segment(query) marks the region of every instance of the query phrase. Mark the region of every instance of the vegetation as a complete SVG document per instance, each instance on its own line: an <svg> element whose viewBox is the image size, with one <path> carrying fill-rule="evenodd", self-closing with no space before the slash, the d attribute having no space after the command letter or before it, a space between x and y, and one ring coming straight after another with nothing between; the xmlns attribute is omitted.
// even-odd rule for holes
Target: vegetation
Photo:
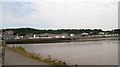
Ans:
<svg viewBox="0 0 120 67"><path fill-rule="evenodd" d="M3 29L3 32L9 30L13 30L14 31L14 35L18 35L16 34L20 35L25 36L23 35L30 34L39 34L43 33L56 34L60 34L64 33L71 34L71 33L76 34L80 34L84 32L91 34L89 35L94 35L99 33L100 32L105 32L111 34L116 34L120 33L120 29L116 29L108 31L104 31L101 29L60 29L54 30L50 29L46 30L47 29L42 30L30 28L18 28L14 29Z"/></svg>
<svg viewBox="0 0 120 67"><path fill-rule="evenodd" d="M50 57L48 58L41 57L40 55L38 56L37 54L33 53L29 53L21 46L15 46L11 47L7 47L7 49L11 50L24 56L37 60L41 62L46 63L49 65L52 65L56 67L66 67L67 66L65 62L58 61L56 60L52 60Z"/></svg>
<svg viewBox="0 0 120 67"><path fill-rule="evenodd" d="M23 47L21 46L17 46L15 47L13 46L14 49L17 50L27 53Z"/></svg>

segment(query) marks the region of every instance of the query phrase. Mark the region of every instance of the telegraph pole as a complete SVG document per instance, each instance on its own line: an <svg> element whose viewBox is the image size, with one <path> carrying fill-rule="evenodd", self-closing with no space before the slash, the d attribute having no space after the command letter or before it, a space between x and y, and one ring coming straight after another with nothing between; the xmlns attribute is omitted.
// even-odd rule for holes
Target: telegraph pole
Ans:
<svg viewBox="0 0 120 67"><path fill-rule="evenodd" d="M3 67L5 63L4 64L5 60L5 49L6 41L4 40L2 40L2 67Z"/></svg>

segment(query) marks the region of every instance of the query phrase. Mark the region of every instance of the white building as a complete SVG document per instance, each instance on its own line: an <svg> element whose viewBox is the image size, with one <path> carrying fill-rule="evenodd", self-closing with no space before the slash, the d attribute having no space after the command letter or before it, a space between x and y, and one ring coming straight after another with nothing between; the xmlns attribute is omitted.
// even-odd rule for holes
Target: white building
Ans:
<svg viewBox="0 0 120 67"><path fill-rule="evenodd" d="M84 33L81 34L81 36L88 36L89 34L84 32Z"/></svg>
<svg viewBox="0 0 120 67"><path fill-rule="evenodd" d="M70 34L70 37L75 37L75 35L74 34Z"/></svg>
<svg viewBox="0 0 120 67"><path fill-rule="evenodd" d="M66 36L65 35L61 35L61 38L66 38Z"/></svg>
<svg viewBox="0 0 120 67"><path fill-rule="evenodd" d="M106 33L102 32L99 32L99 35L104 35Z"/></svg>

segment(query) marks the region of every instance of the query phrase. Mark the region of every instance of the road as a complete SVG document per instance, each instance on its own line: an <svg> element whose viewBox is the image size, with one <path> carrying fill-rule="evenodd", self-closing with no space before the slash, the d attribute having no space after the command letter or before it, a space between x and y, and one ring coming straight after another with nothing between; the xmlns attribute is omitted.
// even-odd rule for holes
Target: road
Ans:
<svg viewBox="0 0 120 67"><path fill-rule="evenodd" d="M33 59L20 55L14 52L7 49L5 51L5 63L4 61L5 65L46 65L46 64Z"/></svg>

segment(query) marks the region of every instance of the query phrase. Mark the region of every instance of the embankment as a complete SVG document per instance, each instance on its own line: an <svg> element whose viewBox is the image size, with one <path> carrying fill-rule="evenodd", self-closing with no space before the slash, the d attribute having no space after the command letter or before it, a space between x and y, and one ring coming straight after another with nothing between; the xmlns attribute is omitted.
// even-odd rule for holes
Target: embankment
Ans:
<svg viewBox="0 0 120 67"><path fill-rule="evenodd" d="M6 43L9 44L25 44L38 43L53 43L66 42L75 42L88 41L93 41L106 40L116 40L120 39L118 36L108 36L106 37L86 37L72 38L46 38L32 39L18 39L10 40L6 40Z"/></svg>

